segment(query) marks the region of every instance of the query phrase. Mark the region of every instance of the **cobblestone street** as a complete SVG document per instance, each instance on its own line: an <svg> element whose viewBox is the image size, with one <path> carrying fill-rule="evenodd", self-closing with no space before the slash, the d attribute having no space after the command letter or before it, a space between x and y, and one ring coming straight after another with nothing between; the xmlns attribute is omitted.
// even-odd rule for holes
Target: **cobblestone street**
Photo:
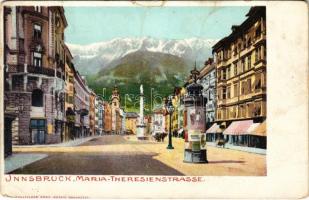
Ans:
<svg viewBox="0 0 309 200"><path fill-rule="evenodd" d="M208 147L208 164L193 164L183 163L183 140L178 138L173 138L174 150L166 150L167 142L159 143L152 141L137 141L134 136L119 136L113 135L111 136L104 136L92 139L78 146L66 147L19 147L14 149L14 154L23 153L41 153L48 154L48 157L11 172L13 174L71 174L120 175L215 175L242 175L261 176L266 175L266 156L238 151L212 147Z"/></svg>

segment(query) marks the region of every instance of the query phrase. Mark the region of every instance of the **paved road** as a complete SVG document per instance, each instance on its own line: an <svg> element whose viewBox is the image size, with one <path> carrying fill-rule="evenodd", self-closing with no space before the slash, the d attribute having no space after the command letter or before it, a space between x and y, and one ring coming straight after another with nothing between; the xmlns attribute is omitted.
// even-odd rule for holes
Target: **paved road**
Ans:
<svg viewBox="0 0 309 200"><path fill-rule="evenodd" d="M260 175L266 175L266 156L232 150L210 147L208 149L208 156L209 164L193 164L183 163L183 139L173 139L175 150L166 150L166 143L160 143L153 141L137 141L134 136L122 136L112 135L95 138L78 146L70 147L22 148L14 149L15 153L21 152L42 153L48 154L48 157L19 169L12 172L14 174L66 174L111 175Z"/></svg>

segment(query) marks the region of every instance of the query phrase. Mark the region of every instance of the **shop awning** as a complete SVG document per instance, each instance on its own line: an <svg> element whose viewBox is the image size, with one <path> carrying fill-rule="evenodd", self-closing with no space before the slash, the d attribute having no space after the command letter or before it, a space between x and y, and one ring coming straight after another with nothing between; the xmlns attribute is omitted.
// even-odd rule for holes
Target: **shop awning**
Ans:
<svg viewBox="0 0 309 200"><path fill-rule="evenodd" d="M264 123L259 124L259 126L258 126L248 134L252 135L263 136L267 136L266 129L266 121L262 122Z"/></svg>
<svg viewBox="0 0 309 200"><path fill-rule="evenodd" d="M247 128L246 134L251 134L252 136L252 134L256 128L261 124L259 123L253 123L253 125L252 123L248 129Z"/></svg>
<svg viewBox="0 0 309 200"><path fill-rule="evenodd" d="M206 133L216 133L214 131L217 127L218 126L215 122L210 128L206 130Z"/></svg>
<svg viewBox="0 0 309 200"><path fill-rule="evenodd" d="M206 135L208 133L222 133L223 132L219 125L215 123L206 131Z"/></svg>
<svg viewBox="0 0 309 200"><path fill-rule="evenodd" d="M246 133L249 127L253 124L253 120L245 120L243 121L236 121L232 122L228 128L224 131L223 130L223 134L230 135L239 135L248 134Z"/></svg>

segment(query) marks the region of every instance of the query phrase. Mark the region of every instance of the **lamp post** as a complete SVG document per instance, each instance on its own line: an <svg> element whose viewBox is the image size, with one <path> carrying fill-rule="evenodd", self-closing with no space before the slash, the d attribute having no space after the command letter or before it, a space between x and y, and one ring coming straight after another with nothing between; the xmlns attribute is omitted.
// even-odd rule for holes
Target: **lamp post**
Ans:
<svg viewBox="0 0 309 200"><path fill-rule="evenodd" d="M169 131L168 140L168 144L167 149L174 149L174 147L172 145L172 135L171 131L172 121L172 115L174 111L174 108L172 102L172 98L173 97L169 96L168 100L165 106L166 109L170 117Z"/></svg>

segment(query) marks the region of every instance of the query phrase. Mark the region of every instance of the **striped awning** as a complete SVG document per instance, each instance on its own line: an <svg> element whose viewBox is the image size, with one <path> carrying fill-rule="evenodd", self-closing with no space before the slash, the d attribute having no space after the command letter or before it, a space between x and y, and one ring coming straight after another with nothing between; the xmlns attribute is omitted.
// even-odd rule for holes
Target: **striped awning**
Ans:
<svg viewBox="0 0 309 200"><path fill-rule="evenodd" d="M236 121L232 122L228 128L223 131L223 134L230 135L242 135L247 134L247 131L249 127L253 124L253 120L245 120L243 121Z"/></svg>
<svg viewBox="0 0 309 200"><path fill-rule="evenodd" d="M253 123L253 125L252 123L248 129L247 128L246 134L248 134L252 135L252 134L256 128L261 124L259 123Z"/></svg>
<svg viewBox="0 0 309 200"><path fill-rule="evenodd" d="M206 133L215 133L215 129L216 130L218 126L215 122L210 128L206 130Z"/></svg>
<svg viewBox="0 0 309 200"><path fill-rule="evenodd" d="M266 129L266 120L262 123L258 125L260 126L257 126L254 130L250 131L250 133L248 134L252 135L263 136L267 136Z"/></svg>
<svg viewBox="0 0 309 200"><path fill-rule="evenodd" d="M208 133L222 133L223 132L219 125L215 123L206 131L206 135Z"/></svg>

